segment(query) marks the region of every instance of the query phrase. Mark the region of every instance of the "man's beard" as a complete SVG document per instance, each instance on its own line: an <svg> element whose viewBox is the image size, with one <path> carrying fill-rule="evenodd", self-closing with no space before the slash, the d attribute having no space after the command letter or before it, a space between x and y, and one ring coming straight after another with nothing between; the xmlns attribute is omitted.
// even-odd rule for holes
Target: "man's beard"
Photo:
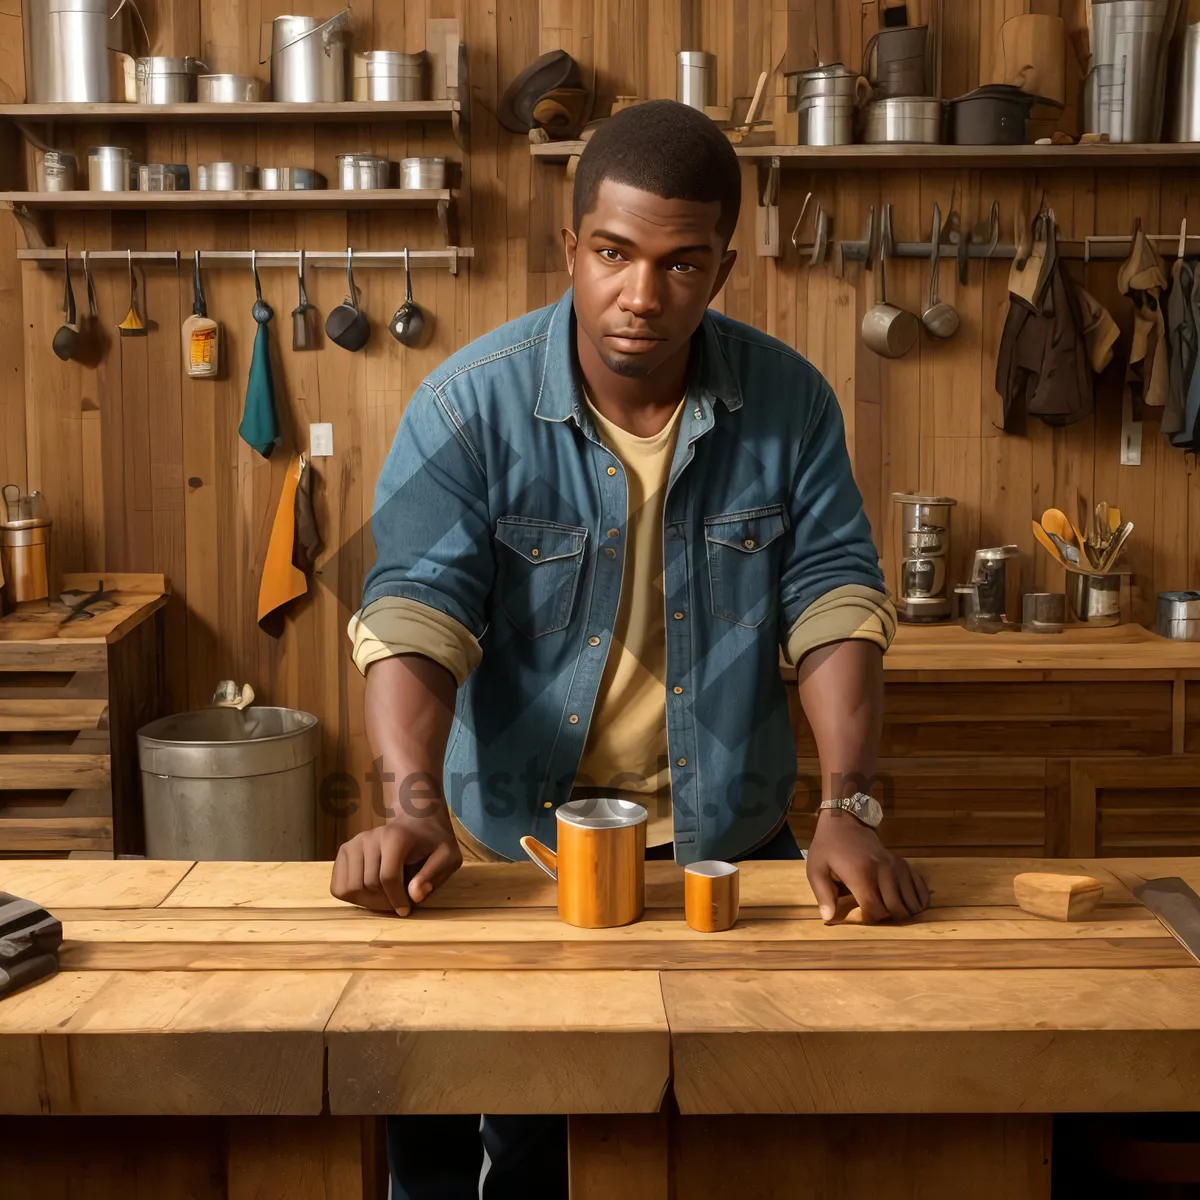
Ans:
<svg viewBox="0 0 1200 1200"><path fill-rule="evenodd" d="M602 361L607 368L615 374L628 378L644 378L649 376L656 368L658 364L639 361L639 356L615 354L600 350L600 356Z"/></svg>

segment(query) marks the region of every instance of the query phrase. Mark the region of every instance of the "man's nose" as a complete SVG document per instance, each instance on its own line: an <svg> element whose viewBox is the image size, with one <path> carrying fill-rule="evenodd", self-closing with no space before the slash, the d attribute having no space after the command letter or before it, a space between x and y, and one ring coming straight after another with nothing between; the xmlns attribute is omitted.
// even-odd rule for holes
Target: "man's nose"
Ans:
<svg viewBox="0 0 1200 1200"><path fill-rule="evenodd" d="M652 263L633 263L631 269L625 273L624 285L620 299L620 308L632 315L643 317L661 313L663 301L663 282L660 273Z"/></svg>

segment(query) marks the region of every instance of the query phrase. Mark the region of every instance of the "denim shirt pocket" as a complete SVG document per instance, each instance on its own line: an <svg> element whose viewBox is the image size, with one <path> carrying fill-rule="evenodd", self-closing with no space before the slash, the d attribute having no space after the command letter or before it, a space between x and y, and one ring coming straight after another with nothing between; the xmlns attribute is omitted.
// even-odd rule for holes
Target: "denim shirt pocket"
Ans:
<svg viewBox="0 0 1200 1200"><path fill-rule="evenodd" d="M531 518L509 516L497 519L495 534L497 549L497 602L517 630L531 638L561 631L569 625L582 571L588 529Z"/></svg>
<svg viewBox="0 0 1200 1200"><path fill-rule="evenodd" d="M705 533L712 613L716 617L747 627L756 627L768 618L776 609L778 586L778 551L769 550L787 530L788 525L782 504L705 517Z"/></svg>

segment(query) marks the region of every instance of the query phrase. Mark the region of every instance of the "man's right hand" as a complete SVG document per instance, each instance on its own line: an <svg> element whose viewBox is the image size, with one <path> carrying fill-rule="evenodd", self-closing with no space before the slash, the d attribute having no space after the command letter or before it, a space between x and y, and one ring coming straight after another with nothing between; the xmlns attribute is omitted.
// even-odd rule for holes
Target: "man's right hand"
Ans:
<svg viewBox="0 0 1200 1200"><path fill-rule="evenodd" d="M453 875L462 864L462 855L447 809L443 805L440 813L423 816L404 816L354 836L340 847L333 868L330 889L335 898L370 909L408 915L412 904L418 904Z"/></svg>

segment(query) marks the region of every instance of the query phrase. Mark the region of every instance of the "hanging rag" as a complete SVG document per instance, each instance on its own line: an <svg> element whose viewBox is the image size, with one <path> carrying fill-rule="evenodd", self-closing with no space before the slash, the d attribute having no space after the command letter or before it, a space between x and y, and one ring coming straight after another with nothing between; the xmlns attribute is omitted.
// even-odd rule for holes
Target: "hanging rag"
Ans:
<svg viewBox="0 0 1200 1200"><path fill-rule="evenodd" d="M307 579L303 571L293 564L296 535L296 497L304 460L302 456L295 455L288 465L274 519L262 573L258 601L258 623L265 633L277 637L283 632L283 606L307 592Z"/></svg>
<svg viewBox="0 0 1200 1200"><path fill-rule="evenodd" d="M247 386L243 416L239 428L239 436L263 457L268 457L281 439L275 408L270 353L269 323L273 314L271 307L263 300L259 276L255 263L253 269L257 300L251 311L257 325Z"/></svg>
<svg viewBox="0 0 1200 1200"><path fill-rule="evenodd" d="M1126 386L1132 401L1150 407L1163 407L1166 403L1168 387L1167 343L1163 300L1168 287L1163 261L1139 226L1134 233L1130 256L1119 269L1117 282L1120 292L1130 298L1134 312L1133 336L1126 376Z"/></svg>
<svg viewBox="0 0 1200 1200"><path fill-rule="evenodd" d="M1010 292L1010 304L998 355L995 385L1004 402L1003 428L1008 432L1018 431L1026 413L1053 427L1069 425L1090 415L1094 401L1094 386L1088 349L1083 332L1083 319L1073 286L1063 275L1057 253L1055 224L1052 214L1039 215L1037 241L1029 263L1044 257L1034 276L1036 287Z"/></svg>
<svg viewBox="0 0 1200 1200"><path fill-rule="evenodd" d="M1082 330L1087 348L1090 365L1094 374L1101 374L1113 361L1115 345L1119 337L1119 329L1114 319L1105 307L1081 286L1076 285L1074 290L1079 303L1082 320Z"/></svg>
<svg viewBox="0 0 1200 1200"><path fill-rule="evenodd" d="M316 519L313 501L313 470L305 455L300 455L301 468L295 498L295 544L292 557L293 565L306 572L313 569L323 544Z"/></svg>
<svg viewBox="0 0 1200 1200"><path fill-rule="evenodd" d="M1200 324L1200 288L1197 284L1193 265L1193 285L1189 296L1190 320L1196 335L1193 345L1194 353L1191 370L1186 383L1186 389L1183 399L1183 412L1179 430L1169 435L1172 446L1193 452L1200 452L1200 368Z"/></svg>

